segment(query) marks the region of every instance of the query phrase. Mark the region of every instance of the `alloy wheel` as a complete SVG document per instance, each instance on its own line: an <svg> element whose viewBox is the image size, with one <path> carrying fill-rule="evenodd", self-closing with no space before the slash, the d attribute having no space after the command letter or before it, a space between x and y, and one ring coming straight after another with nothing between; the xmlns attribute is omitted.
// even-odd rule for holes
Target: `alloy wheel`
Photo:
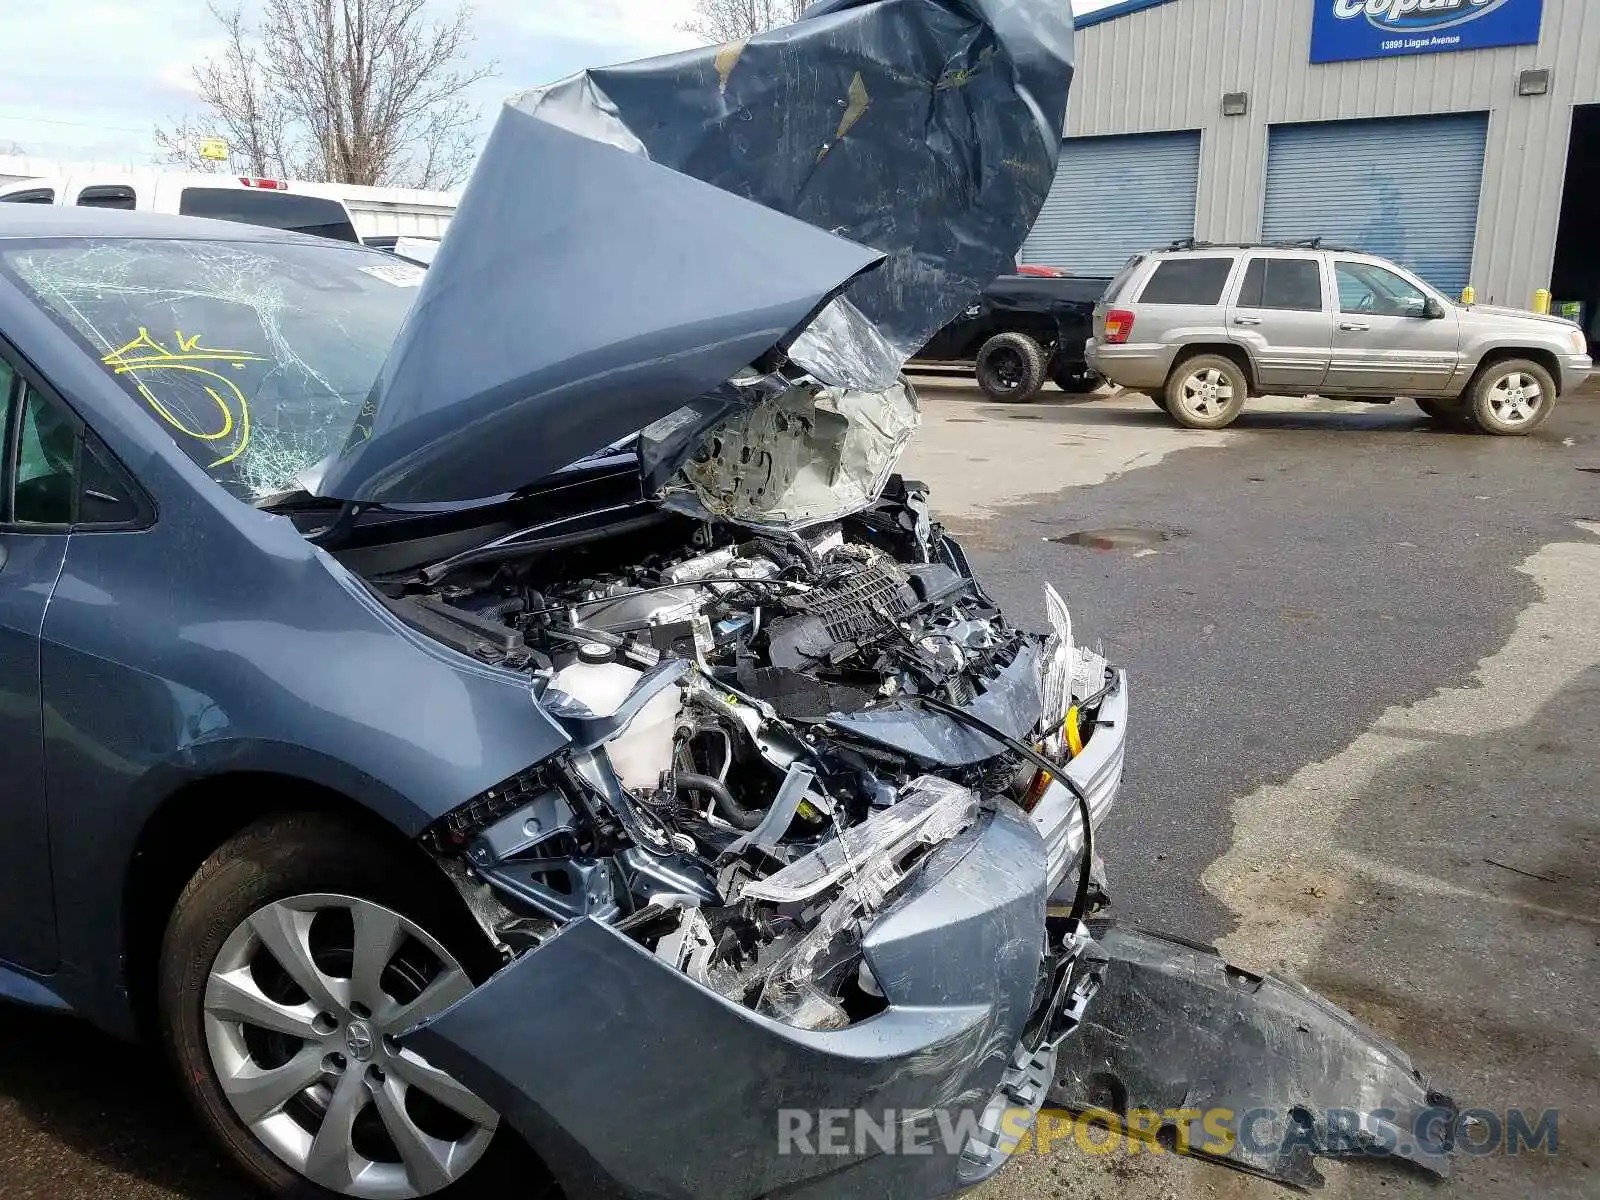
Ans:
<svg viewBox="0 0 1600 1200"><path fill-rule="evenodd" d="M336 1193L371 1200L411 1200L440 1191L465 1175L486 1152L499 1121L496 1112L459 1082L395 1040L396 1035L439 1013L471 991L474 984L452 955L413 921L386 907L350 896L310 894L279 900L253 913L224 941L208 976L202 1011L207 1048L220 1088L239 1120L281 1160L313 1182Z"/></svg>
<svg viewBox="0 0 1600 1200"><path fill-rule="evenodd" d="M990 361L996 378L1008 390L1015 389L1022 384L1025 372L1025 368L1021 355L1014 350L1002 349L993 354Z"/></svg>
<svg viewBox="0 0 1600 1200"><path fill-rule="evenodd" d="M1538 414L1543 401L1543 390L1537 379L1523 372L1513 371L1505 374L1489 388L1489 404L1496 417L1507 426L1520 426L1532 421Z"/></svg>
<svg viewBox="0 0 1600 1200"><path fill-rule="evenodd" d="M1234 399L1234 387L1227 375L1218 368L1208 367L1193 372L1183 381L1180 400L1185 410L1197 417L1209 420L1222 416Z"/></svg>

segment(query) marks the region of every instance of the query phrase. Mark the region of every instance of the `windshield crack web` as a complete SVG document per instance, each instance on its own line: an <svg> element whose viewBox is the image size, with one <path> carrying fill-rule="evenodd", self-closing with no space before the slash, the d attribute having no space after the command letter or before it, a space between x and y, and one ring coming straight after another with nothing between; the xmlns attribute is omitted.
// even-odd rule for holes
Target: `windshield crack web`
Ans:
<svg viewBox="0 0 1600 1200"><path fill-rule="evenodd" d="M393 288L359 272L361 257L332 269L322 249L277 243L257 248L242 243L132 240L33 247L9 256L11 266L42 303L87 341L99 361L152 412L186 453L233 493L252 500L298 488L301 475L343 446L401 316L368 331L357 302L372 289Z"/></svg>

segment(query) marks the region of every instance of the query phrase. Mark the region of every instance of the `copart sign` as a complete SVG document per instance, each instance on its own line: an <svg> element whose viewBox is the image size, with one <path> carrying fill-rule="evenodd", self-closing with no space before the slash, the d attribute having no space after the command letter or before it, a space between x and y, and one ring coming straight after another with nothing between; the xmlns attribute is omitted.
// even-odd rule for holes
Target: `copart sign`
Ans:
<svg viewBox="0 0 1600 1200"><path fill-rule="evenodd" d="M1545 0L1315 0L1311 62L1322 63L1538 43Z"/></svg>

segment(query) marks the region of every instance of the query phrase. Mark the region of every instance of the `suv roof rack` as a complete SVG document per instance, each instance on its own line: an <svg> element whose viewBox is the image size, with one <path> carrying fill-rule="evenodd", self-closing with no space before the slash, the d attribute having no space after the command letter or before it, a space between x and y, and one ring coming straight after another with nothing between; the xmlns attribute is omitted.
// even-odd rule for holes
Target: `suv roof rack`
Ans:
<svg viewBox="0 0 1600 1200"><path fill-rule="evenodd" d="M1174 241L1162 249L1174 252L1214 249L1295 249L1326 250L1336 252L1366 254L1372 252L1359 248L1332 243L1321 237L1305 239L1267 241L1263 242L1215 242L1198 240L1191 237Z"/></svg>

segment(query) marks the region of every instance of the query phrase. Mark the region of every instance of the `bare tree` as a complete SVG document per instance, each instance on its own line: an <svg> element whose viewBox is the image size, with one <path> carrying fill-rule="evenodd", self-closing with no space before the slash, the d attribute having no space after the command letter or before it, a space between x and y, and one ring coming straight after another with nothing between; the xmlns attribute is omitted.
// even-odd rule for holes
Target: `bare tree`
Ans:
<svg viewBox="0 0 1600 1200"><path fill-rule="evenodd" d="M157 128L155 138L159 157L194 171L214 171L230 165L201 157L200 143L210 137L222 137L228 144L232 166L254 176L303 176L310 164L297 161L292 148L289 107L273 85L273 75L243 18L241 10L224 11L212 3L209 10L223 28L226 43L221 54L194 67L193 73L199 95L209 111L207 118L188 118L165 130Z"/></svg>
<svg viewBox="0 0 1600 1200"><path fill-rule="evenodd" d="M465 99L468 89L494 73L493 67L464 66L470 41L470 9L464 5L440 21L428 16L429 0L263 0L259 27L248 27L240 9L224 10L212 2L211 11L226 35L222 54L195 67L193 76L209 117L183 121L157 133L158 148L167 160L204 170L198 144L204 134L226 137L235 167L256 174L373 185L448 187L462 181L471 165L479 110Z"/></svg>
<svg viewBox="0 0 1600 1200"><path fill-rule="evenodd" d="M713 44L721 44L745 39L780 25L790 23L798 18L812 0L697 0L693 16L681 26L685 31L694 34Z"/></svg>

